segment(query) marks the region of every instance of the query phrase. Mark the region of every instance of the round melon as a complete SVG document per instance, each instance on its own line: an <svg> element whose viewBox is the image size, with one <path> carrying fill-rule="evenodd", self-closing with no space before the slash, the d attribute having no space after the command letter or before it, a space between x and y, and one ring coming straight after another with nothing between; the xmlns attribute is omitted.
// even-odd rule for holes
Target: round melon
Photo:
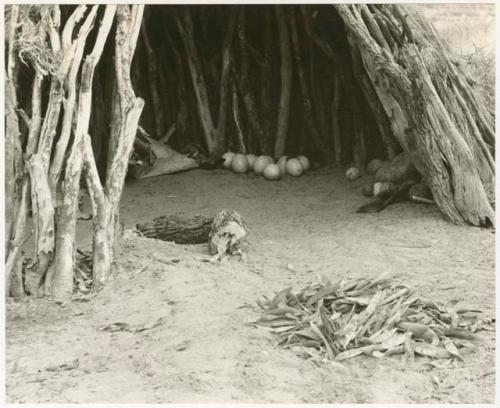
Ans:
<svg viewBox="0 0 500 408"><path fill-rule="evenodd" d="M370 174L374 174L381 168L384 163L381 159L375 158L368 163L367 168L367 172Z"/></svg>
<svg viewBox="0 0 500 408"><path fill-rule="evenodd" d="M295 177L299 177L302 173L303 172L303 168L301 162L297 159L291 159L287 161L286 166L286 170L288 174Z"/></svg>
<svg viewBox="0 0 500 408"><path fill-rule="evenodd" d="M346 175L347 179L351 180L352 181L357 179L360 177L360 173L359 169L355 167L352 167L347 170Z"/></svg>
<svg viewBox="0 0 500 408"><path fill-rule="evenodd" d="M255 161L257 158L257 156L253 154L248 154L246 155L249 163L250 168L253 168L253 165Z"/></svg>
<svg viewBox="0 0 500 408"><path fill-rule="evenodd" d="M286 165L288 158L289 157L285 155L285 156L280 157L277 163L278 166L280 170L281 175L285 175L286 173Z"/></svg>
<svg viewBox="0 0 500 408"><path fill-rule="evenodd" d="M309 170L311 166L310 160L305 156L303 155L301 155L296 158L301 162L301 163L303 167L304 171L304 172Z"/></svg>
<svg viewBox="0 0 500 408"><path fill-rule="evenodd" d="M263 171L263 174L266 179L271 180L277 180L281 178L281 173L280 169L278 165L273 163L268 163L265 167Z"/></svg>
<svg viewBox="0 0 500 408"><path fill-rule="evenodd" d="M235 154L232 152L227 152L222 155L223 162L223 167L227 169L231 168L231 162Z"/></svg>
<svg viewBox="0 0 500 408"><path fill-rule="evenodd" d="M273 159L268 156L260 156L254 161L253 170L256 174L262 174L267 164L273 163Z"/></svg>
<svg viewBox="0 0 500 408"><path fill-rule="evenodd" d="M243 174L247 172L249 168L249 164L246 155L240 154L235 154L232 159L231 164L231 166L234 172L238 173Z"/></svg>

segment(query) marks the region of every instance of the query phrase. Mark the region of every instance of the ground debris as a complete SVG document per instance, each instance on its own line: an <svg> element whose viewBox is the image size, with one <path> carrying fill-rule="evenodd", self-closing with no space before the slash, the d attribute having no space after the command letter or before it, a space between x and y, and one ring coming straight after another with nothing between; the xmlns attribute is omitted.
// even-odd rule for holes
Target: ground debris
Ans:
<svg viewBox="0 0 500 408"><path fill-rule="evenodd" d="M142 331L150 330L164 323L164 317L160 317L142 325L132 325L128 323L124 322L116 322L109 324L103 325L97 328L98 331L116 332L121 331L125 331L135 333L144 332Z"/></svg>
<svg viewBox="0 0 500 408"><path fill-rule="evenodd" d="M70 363L65 363L57 365L53 365L46 368L45 370L48 371L52 372L63 371L67 371L71 370L76 369L79 367L79 359L77 358Z"/></svg>
<svg viewBox="0 0 500 408"><path fill-rule="evenodd" d="M93 282L92 275L92 253L89 251L84 251L80 249L77 249L76 265L74 273L73 284L73 294L82 296L84 297L89 295L91 291Z"/></svg>
<svg viewBox="0 0 500 408"><path fill-rule="evenodd" d="M494 324L494 320L481 317L482 311L469 308L455 308L439 302L428 301L414 294L412 289L398 281L382 275L373 279L344 279L333 283L322 277L321 282L307 286L294 294L290 286L277 293L273 299L264 298L257 302L262 310L262 316L252 324L265 327L278 336L278 345L293 349L300 347L302 355L317 356L318 351L324 359L340 361L364 354L378 358L403 353L403 361L412 361L416 356L463 361L462 351L467 352L472 343L480 342L482 338L472 332L487 330ZM303 352L310 349L313 353Z"/></svg>

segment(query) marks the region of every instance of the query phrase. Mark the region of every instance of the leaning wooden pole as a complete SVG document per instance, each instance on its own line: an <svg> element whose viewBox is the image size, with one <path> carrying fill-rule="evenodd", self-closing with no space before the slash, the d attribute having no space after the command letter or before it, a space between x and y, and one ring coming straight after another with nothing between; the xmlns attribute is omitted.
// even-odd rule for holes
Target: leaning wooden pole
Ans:
<svg viewBox="0 0 500 408"><path fill-rule="evenodd" d="M104 286L109 277L114 259L116 244L119 238L119 205L128 167L128 163L132 150L140 118L144 105L144 101L135 95L130 78L130 72L145 5L118 5L116 10L115 65L117 98L112 101L118 105L113 108L112 126L115 130L112 134L113 139L109 142L113 148L110 153L105 185L101 184L97 172L89 137L84 134L82 142L84 153L87 185L91 196L94 214L93 225L94 229L93 246L93 291L99 291Z"/></svg>
<svg viewBox="0 0 500 408"><path fill-rule="evenodd" d="M295 64L298 73L304 111L304 116L310 131L314 143L324 157L326 163L332 163L333 161L332 153L325 142L320 133L313 113L313 109L311 91L309 84L305 75L305 70L303 57L303 53L300 46L296 20L293 8L290 8L289 18L293 52L295 60Z"/></svg>
<svg viewBox="0 0 500 408"><path fill-rule="evenodd" d="M406 18L399 6L377 6L393 19L397 20L402 28L399 37L403 42L397 50L397 59L391 51L374 39L363 19L360 6L334 5L352 36L354 44L359 48L366 71L390 122L393 133L402 147L410 156L413 163L431 188L437 205L453 222L484 226L494 225L495 213L489 198L495 173L487 166L480 166L474 156L480 154L480 140L470 137L474 133L471 128L457 122L455 111L474 117L480 122L479 107L471 103L460 104L455 89L462 87L461 96L473 93L466 81L462 80L460 73L448 63L447 51L436 41L432 41L427 28L417 21ZM432 52L433 58L425 60L424 52ZM440 83L452 83L452 87L440 87ZM440 69L435 69L437 57ZM483 134L482 141L488 137Z"/></svg>
<svg viewBox="0 0 500 408"><path fill-rule="evenodd" d="M274 149L274 156L277 158L283 156L285 152L287 131L288 131L288 123L290 111L292 67L291 56L291 48L287 25L283 6L276 5L275 9L278 26L280 50L281 56L281 93L279 105L278 120L277 130Z"/></svg>
<svg viewBox="0 0 500 408"><path fill-rule="evenodd" d="M73 274L75 263L75 250L76 224L80 178L83 164L83 139L88 132L92 105L92 85L94 72L102 54L106 40L111 29L117 7L113 5L106 7L92 51L85 59L81 72L80 89L78 99L78 109L76 113L76 126L72 148L66 164L63 188L63 202L57 220L56 250L55 255L54 270L52 280L45 288L50 288L52 296L56 298L66 298L71 296L73 289ZM88 16L92 21L95 17L98 6L94 6Z"/></svg>
<svg viewBox="0 0 500 408"><path fill-rule="evenodd" d="M246 23L246 16L245 9L243 6L240 10L238 21L238 33L240 60L240 74L238 78L238 83L248 119L249 124L257 140L261 154L267 155L271 154L271 148L268 137L265 132L261 122L260 116L257 107L254 93L251 86L250 80L248 54L247 34Z"/></svg>

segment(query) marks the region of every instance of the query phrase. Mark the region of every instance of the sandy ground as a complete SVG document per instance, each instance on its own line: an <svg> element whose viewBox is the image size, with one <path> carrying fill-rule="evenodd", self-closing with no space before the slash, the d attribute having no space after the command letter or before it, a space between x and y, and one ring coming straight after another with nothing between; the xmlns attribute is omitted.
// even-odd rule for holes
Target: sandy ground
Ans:
<svg viewBox="0 0 500 408"><path fill-rule="evenodd" d="M215 213L218 209L227 208L237 210L248 223L252 232L247 261L234 259L218 264L207 263L207 246L184 246L127 235L113 279L97 298L88 303L72 302L58 306L45 300L8 301L6 308L6 393L8 402L55 403L142 402L157 403L180 402L435 403L494 403L495 345L493 333L485 333L485 343L461 363L446 369L425 370L421 358L411 365L403 364L398 356L376 359L364 356L349 360L341 367L325 362L319 366L275 345L274 337L267 330L247 324L258 317L257 298L263 294L268 296L290 285L299 288L323 274L331 278L373 276L387 270L428 298L449 302L461 302L481 309L490 317L494 316L495 286L494 250L495 234L488 230L455 226L445 221L435 207L406 203L396 204L377 215L358 215L355 209L368 200L359 193L364 180L351 183L345 180L340 170L322 169L299 178L270 182L252 175L239 176L226 171L196 171L127 183L122 204L122 219L128 228L161 215L181 212L187 215ZM160 325L141 332L107 332L98 330L100 326L116 322L150 326L159 319ZM68 370L54 369L61 364L68 364Z"/></svg>

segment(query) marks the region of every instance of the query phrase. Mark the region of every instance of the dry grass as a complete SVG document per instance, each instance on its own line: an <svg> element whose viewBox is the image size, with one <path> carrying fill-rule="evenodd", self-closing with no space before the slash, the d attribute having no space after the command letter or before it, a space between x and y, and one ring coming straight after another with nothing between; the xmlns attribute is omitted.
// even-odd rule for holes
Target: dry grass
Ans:
<svg viewBox="0 0 500 408"><path fill-rule="evenodd" d="M468 55L475 52L478 49L494 54L495 50L495 8L494 4L419 4L417 5L411 5L424 15L436 28L454 51L463 55Z"/></svg>
<svg viewBox="0 0 500 408"><path fill-rule="evenodd" d="M404 360L413 361L416 354L437 359L456 359L464 361L461 352L470 352L481 338L472 333L482 329L493 331L492 320L480 317L481 311L470 308L448 306L443 303L426 300L415 294L411 288L394 279L383 275L375 279L362 278L355 280L342 279L333 283L324 277L321 283L308 286L294 294L290 287L279 292L272 301L266 298L260 305L264 310L264 315L254 323L267 328L279 336L279 344L302 354L304 358L339 360L344 360L363 354L371 355L378 358L396 354L404 354Z"/></svg>
<svg viewBox="0 0 500 408"><path fill-rule="evenodd" d="M463 58L471 73L472 78L476 80L482 90L486 103L489 107L491 112L494 112L495 82L495 4L415 4L407 6L414 8L425 16L435 27L454 52Z"/></svg>

